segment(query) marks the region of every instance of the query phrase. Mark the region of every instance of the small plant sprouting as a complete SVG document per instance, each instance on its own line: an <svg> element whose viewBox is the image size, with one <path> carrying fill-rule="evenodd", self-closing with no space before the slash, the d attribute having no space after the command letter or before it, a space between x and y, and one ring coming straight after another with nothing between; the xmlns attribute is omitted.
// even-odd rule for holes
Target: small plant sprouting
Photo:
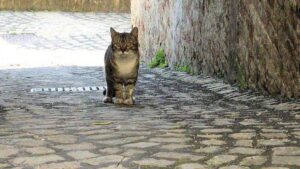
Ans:
<svg viewBox="0 0 300 169"><path fill-rule="evenodd" d="M151 61L148 66L151 68L160 67L160 68L164 68L168 67L168 63L167 62L165 53L163 49L159 49L155 54L155 56Z"/></svg>
<svg viewBox="0 0 300 169"><path fill-rule="evenodd" d="M175 66L175 70L182 72L185 72L189 74L192 74L192 71L190 67L186 65L185 66L181 66L177 65Z"/></svg>
<svg viewBox="0 0 300 169"><path fill-rule="evenodd" d="M243 90L248 88L248 86L245 75L245 69L243 67L239 67L237 74L237 80L239 88Z"/></svg>

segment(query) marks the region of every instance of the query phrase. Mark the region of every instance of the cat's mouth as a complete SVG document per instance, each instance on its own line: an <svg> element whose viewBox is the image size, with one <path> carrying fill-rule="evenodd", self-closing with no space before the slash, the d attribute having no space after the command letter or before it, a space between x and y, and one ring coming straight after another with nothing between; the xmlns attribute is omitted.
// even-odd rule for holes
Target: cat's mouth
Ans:
<svg viewBox="0 0 300 169"><path fill-rule="evenodd" d="M126 51L122 52L120 52L121 56L125 56L129 53Z"/></svg>

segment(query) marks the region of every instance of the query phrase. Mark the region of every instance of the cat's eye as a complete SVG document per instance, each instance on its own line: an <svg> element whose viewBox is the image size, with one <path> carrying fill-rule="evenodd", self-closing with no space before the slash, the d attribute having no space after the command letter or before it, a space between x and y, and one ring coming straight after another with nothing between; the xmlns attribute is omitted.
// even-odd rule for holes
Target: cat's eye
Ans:
<svg viewBox="0 0 300 169"><path fill-rule="evenodd" d="M128 44L127 47L132 50L136 50L137 49L136 45L132 44Z"/></svg>
<svg viewBox="0 0 300 169"><path fill-rule="evenodd" d="M120 49L120 46L115 44L113 46L114 49Z"/></svg>

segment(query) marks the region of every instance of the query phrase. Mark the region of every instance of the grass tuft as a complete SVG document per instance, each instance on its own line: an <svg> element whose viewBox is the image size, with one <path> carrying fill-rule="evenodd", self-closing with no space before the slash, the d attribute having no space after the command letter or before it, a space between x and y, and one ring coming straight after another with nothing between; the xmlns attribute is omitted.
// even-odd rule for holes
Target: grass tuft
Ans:
<svg viewBox="0 0 300 169"><path fill-rule="evenodd" d="M176 65L178 66L175 66L175 70L182 72L187 72L185 73L192 74L193 73L192 70L188 65L180 66Z"/></svg>
<svg viewBox="0 0 300 169"><path fill-rule="evenodd" d="M153 68L157 67L164 68L168 67L168 63L167 62L165 53L163 49L159 49L156 53L154 58L151 61L148 66L151 68Z"/></svg>

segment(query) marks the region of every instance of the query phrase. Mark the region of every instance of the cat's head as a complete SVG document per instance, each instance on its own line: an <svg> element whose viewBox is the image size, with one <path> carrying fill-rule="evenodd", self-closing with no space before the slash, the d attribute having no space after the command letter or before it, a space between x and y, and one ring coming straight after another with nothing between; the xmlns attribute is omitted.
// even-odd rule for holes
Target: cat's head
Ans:
<svg viewBox="0 0 300 169"><path fill-rule="evenodd" d="M134 27L131 31L130 33L120 33L115 30L112 28L110 28L111 35L112 39L112 48L114 52L120 53L124 54L125 53L135 52L138 51L138 45L139 47L138 40L138 28L136 27Z"/></svg>

